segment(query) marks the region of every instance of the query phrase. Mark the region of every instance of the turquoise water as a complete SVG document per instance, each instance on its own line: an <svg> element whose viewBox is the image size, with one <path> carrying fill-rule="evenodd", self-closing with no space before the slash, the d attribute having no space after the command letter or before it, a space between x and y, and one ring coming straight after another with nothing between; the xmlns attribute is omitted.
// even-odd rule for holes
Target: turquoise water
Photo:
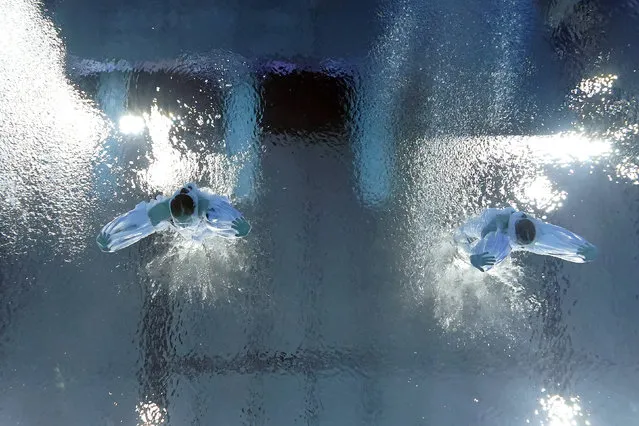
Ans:
<svg viewBox="0 0 639 426"><path fill-rule="evenodd" d="M350 2L108 2L2 0L0 54L0 253L0 423L10 425L277 425L300 424L323 425L630 425L636 423L639 296L636 285L639 197L637 31L637 2L551 1L426 2L409 0ZM254 226L247 240L197 245L168 234L156 235L115 254L102 254L93 242L102 225L139 202L172 191L189 180L231 197ZM473 271L456 257L450 233L468 216L486 207L510 204L577 232L600 247L601 257L593 264L577 265L521 253L489 275Z"/></svg>

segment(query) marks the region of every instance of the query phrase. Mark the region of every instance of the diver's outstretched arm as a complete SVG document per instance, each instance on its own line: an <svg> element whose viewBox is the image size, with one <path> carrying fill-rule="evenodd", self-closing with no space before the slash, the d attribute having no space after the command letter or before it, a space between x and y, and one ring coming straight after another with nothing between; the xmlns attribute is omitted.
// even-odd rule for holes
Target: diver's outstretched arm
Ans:
<svg viewBox="0 0 639 426"><path fill-rule="evenodd" d="M465 254L469 255L473 254L472 249L474 243L482 237L482 231L486 224L484 218L487 214L485 212L480 216L474 217L469 219L455 230L453 237L455 242L462 250Z"/></svg>
<svg viewBox="0 0 639 426"><path fill-rule="evenodd" d="M493 208L485 209L480 216L471 218L458 228L454 234L454 239L456 243L467 255L472 256L471 263L480 270L489 270L483 266L494 266L491 262L499 263L511 252L508 244L508 251L501 257L502 250L506 250L506 243L508 241L496 233L506 234L507 230L508 222L510 216L515 210L510 207L501 209ZM475 249L476 246L483 247L490 247L490 250L484 250L478 253ZM486 260L485 265L482 260Z"/></svg>
<svg viewBox="0 0 639 426"><path fill-rule="evenodd" d="M522 249L528 251L538 254L551 256L575 263L584 263L592 261L598 256L598 250L595 246L582 237L562 227L537 220L535 220L536 237L534 242L528 246L523 246Z"/></svg>
<svg viewBox="0 0 639 426"><path fill-rule="evenodd" d="M229 199L223 196L206 193L202 191L201 199L205 197L208 203L205 215L205 222L208 229L215 234L224 238L241 238L247 235L251 229L250 225L239 211L232 206Z"/></svg>
<svg viewBox="0 0 639 426"><path fill-rule="evenodd" d="M152 234L161 227L164 222L167 215L170 217L167 200L154 200L149 203L143 202L139 203L134 209L116 218L103 227L96 241L101 250L105 252L114 252L129 246Z"/></svg>
<svg viewBox="0 0 639 426"><path fill-rule="evenodd" d="M457 235L469 240L480 239L490 232L500 230L506 230L508 226L509 216L515 211L512 207L500 208L488 208L483 211L480 216L474 217L469 219L457 229Z"/></svg>
<svg viewBox="0 0 639 426"><path fill-rule="evenodd" d="M484 273L503 261L511 253L511 247L508 235L502 231L492 231L487 234L472 247L472 253L470 257L471 264Z"/></svg>

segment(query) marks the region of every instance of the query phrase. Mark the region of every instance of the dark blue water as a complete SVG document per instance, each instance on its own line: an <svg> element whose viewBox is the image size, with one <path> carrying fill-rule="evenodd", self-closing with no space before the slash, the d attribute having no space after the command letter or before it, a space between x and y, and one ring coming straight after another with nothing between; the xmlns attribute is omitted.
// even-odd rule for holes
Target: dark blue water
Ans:
<svg viewBox="0 0 639 426"><path fill-rule="evenodd" d="M8 425L591 425L637 425L639 365L639 263L639 101L639 4L635 1L414 1L161 1L109 2L0 0L0 215L0 423ZM254 227L246 240L195 245L170 234L156 235L115 254L102 254L93 241L101 226L139 202L173 190L189 180L231 197ZM600 259L585 266L521 253L489 275L476 272L455 257L450 233L466 218L486 208L510 204L585 236L600 248Z"/></svg>

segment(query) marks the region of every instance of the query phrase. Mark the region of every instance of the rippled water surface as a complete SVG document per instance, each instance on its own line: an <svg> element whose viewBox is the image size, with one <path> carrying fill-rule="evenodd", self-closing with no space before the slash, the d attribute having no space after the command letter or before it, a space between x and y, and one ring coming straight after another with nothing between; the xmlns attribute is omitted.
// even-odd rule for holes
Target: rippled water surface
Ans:
<svg viewBox="0 0 639 426"><path fill-rule="evenodd" d="M639 416L639 238L639 4L636 0L338 1L159 1L0 0L0 369L0 423L4 425L633 425ZM143 200L170 193L189 180L230 197L254 226L247 239L196 244L170 234L158 234L115 254L102 254L93 241L103 224ZM491 273L475 272L455 255L451 233L463 220L487 207L509 204L579 233L600 247L599 260L582 266L520 253Z"/></svg>

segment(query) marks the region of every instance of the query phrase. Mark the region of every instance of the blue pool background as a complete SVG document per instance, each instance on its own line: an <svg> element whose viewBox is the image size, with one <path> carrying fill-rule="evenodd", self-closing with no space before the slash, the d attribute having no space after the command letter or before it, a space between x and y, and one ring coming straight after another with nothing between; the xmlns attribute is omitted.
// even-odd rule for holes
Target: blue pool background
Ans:
<svg viewBox="0 0 639 426"><path fill-rule="evenodd" d="M11 425L187 425L330 425L402 425L637 424L639 364L637 263L639 222L637 127L639 4L635 1L372 1L208 2L192 1L106 2L1 0L0 89L0 215L0 423ZM100 252L93 241L102 224L141 201L180 185L189 179L231 196L254 226L248 239L232 244L217 241L201 248L162 234L111 256ZM468 214L509 202L577 232L599 246L602 257L588 266L523 255L493 274L476 273L456 259L448 235ZM122 114L144 115L147 128L143 134L129 135L118 126ZM166 124L169 111L181 116Z"/></svg>

